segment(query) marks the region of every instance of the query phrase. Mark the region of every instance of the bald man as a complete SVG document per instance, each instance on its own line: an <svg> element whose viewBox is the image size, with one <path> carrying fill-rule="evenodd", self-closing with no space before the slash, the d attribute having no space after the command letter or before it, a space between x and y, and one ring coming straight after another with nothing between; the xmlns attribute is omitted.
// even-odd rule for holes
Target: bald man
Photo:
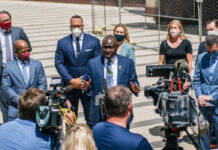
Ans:
<svg viewBox="0 0 218 150"><path fill-rule="evenodd" d="M38 88L42 90L46 91L47 87L47 83L46 78L42 64L38 61L30 58L30 49L26 41L22 40L16 40L14 44L14 48L16 56L17 57L13 60L7 63L6 64L3 70L2 79L2 87L3 89L7 94L10 98L8 116L8 121L12 121L18 117L18 112L17 108L19 96L23 92L31 87L32 88Z"/></svg>
<svg viewBox="0 0 218 150"><path fill-rule="evenodd" d="M102 79L105 79L108 88L115 87L113 86L119 85L123 85L127 87L135 94L137 94L140 90L139 85L133 60L132 60L128 58L117 54L117 49L118 47L117 42L114 36L110 35L108 35L103 39L102 44L102 51L103 55L102 55L90 60L88 64L88 68L87 72L84 77L84 83L82 87L83 90L85 90L91 85L90 87L92 91L92 96L90 110L90 117L91 125L95 125L97 123L104 120L101 117L100 110L100 106L98 101L96 98L97 95L102 93L103 92L102 83ZM131 118L128 123L130 123L132 116Z"/></svg>

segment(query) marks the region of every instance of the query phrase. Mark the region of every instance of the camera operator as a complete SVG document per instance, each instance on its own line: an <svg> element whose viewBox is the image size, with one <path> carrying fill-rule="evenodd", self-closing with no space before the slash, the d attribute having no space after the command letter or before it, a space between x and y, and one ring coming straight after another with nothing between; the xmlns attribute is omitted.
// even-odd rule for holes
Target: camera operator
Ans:
<svg viewBox="0 0 218 150"><path fill-rule="evenodd" d="M132 113L133 109L132 102L132 98L131 91L127 88L121 85L110 88L106 93L105 98L105 109L108 117L107 121L98 123L93 127L93 131L94 137L98 150L152 150L152 148L146 139L142 136L141 135L129 132L126 127L127 126L127 122Z"/></svg>
<svg viewBox="0 0 218 150"><path fill-rule="evenodd" d="M19 112L19 118L16 119L12 121L6 123L0 126L0 144L1 142L0 150L18 149L27 150L39 150L44 149L50 150L52 147L54 143L54 139L49 135L44 134L39 131L36 127L35 119L36 109L37 107L41 105L45 105L46 101L46 97L44 92L42 90L34 88L30 88L22 94L19 98L18 110Z"/></svg>
<svg viewBox="0 0 218 150"><path fill-rule="evenodd" d="M205 52L199 55L197 61L194 75L193 82L195 93L199 103L201 112L209 123L209 132L202 136L200 140L200 142L202 150L209 150L210 148L210 134L212 129L216 130L215 131L216 137L216 141L218 144L218 102L217 104L218 98L218 70L217 66L218 60L218 36L214 35L207 35L206 40L205 39L207 52Z"/></svg>
<svg viewBox="0 0 218 150"><path fill-rule="evenodd" d="M0 126L0 150L7 150L11 149L28 150L49 150L53 148L55 141L50 134L45 134L39 131L36 126L36 121L35 119L37 106L38 107L46 104L46 96L44 92L42 90L34 88L30 88L20 95L19 100L18 106L19 118L16 119L12 121L6 123ZM68 113L67 115L68 121L71 117Z"/></svg>

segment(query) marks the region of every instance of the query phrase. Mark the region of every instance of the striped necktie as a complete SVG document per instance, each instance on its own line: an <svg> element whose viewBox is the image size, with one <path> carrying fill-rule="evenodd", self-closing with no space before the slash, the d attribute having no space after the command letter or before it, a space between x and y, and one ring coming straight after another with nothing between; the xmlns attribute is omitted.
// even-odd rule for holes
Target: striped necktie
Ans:
<svg viewBox="0 0 218 150"><path fill-rule="evenodd" d="M113 75L112 66L112 62L110 59L107 63L106 77L106 80L108 88L114 87L113 86Z"/></svg>

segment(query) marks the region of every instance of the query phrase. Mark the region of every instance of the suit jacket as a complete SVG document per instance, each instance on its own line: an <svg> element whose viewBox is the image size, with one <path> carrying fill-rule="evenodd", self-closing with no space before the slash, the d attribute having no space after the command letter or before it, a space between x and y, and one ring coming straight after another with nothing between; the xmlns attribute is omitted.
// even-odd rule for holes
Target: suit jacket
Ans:
<svg viewBox="0 0 218 150"><path fill-rule="evenodd" d="M213 76L211 82L210 80L209 69L209 65L210 55L208 52L204 52L198 56L198 59L196 64L195 71L194 75L193 82L195 93L197 98L201 95L208 95L212 96L213 100L211 103L215 105L214 107L201 107L202 110L205 111L209 109L215 109L215 113L218 114L218 65L216 65ZM208 113L212 113L212 111L208 111Z"/></svg>
<svg viewBox="0 0 218 150"><path fill-rule="evenodd" d="M4 68L2 76L2 87L3 89L8 95L11 99L9 105L9 116L13 117L17 117L17 106L20 93L21 95L26 89L31 88L38 88L45 91L47 88L47 83L45 74L42 65L39 61L32 59L30 59L29 64L29 82L26 86L26 84L22 75L22 73L18 65L17 59L16 59L7 63Z"/></svg>
<svg viewBox="0 0 218 150"><path fill-rule="evenodd" d="M91 79L91 84L92 96L90 110L90 122L94 124L100 121L100 107L98 104L97 106L95 105L96 99L95 100L96 95L101 94L103 91L102 83L102 79L104 79L104 55L103 57L102 55L90 60L88 66L87 72L84 77L85 80L87 80ZM118 66L117 79L117 85L123 85L129 88L130 88L130 82L131 80L134 84L138 84L139 85L133 60L123 56L117 55Z"/></svg>
<svg viewBox="0 0 218 150"><path fill-rule="evenodd" d="M205 41L203 42L201 42L198 49L198 55L200 55L202 53L208 51L206 49L206 45Z"/></svg>
<svg viewBox="0 0 218 150"><path fill-rule="evenodd" d="M119 54L120 55L125 56L133 60L135 64L135 51L134 47L130 44L123 42L122 46L121 44L121 48Z"/></svg>
<svg viewBox="0 0 218 150"><path fill-rule="evenodd" d="M16 27L12 26L11 29L12 46L13 52L13 58L15 59L16 56L14 52L14 42L19 39L23 39L24 40L28 43L30 50L32 50L30 43L27 36L26 35L23 29L19 27ZM2 53L1 40L0 43L0 67L2 67ZM0 68L0 76L2 73L1 71L2 71ZM0 30L2 30L1 27Z"/></svg>
<svg viewBox="0 0 218 150"><path fill-rule="evenodd" d="M55 66L58 72L61 76L65 83L65 84L69 84L72 78L76 78L81 76L85 74L87 67L88 61L92 58L100 54L101 52L101 47L100 43L98 39L90 35L84 33L83 36L82 47L79 61L77 61L73 45L73 39L72 34L69 35L58 41L57 47L55 55Z"/></svg>

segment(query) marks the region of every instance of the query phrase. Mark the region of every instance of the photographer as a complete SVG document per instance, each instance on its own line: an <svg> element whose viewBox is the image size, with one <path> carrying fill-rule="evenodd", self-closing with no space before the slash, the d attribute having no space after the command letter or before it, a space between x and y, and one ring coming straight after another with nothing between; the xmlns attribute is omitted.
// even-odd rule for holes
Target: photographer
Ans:
<svg viewBox="0 0 218 150"><path fill-rule="evenodd" d="M152 148L146 139L142 136L141 135L129 132L126 128L127 124L127 122L132 113L133 109L132 102L132 96L131 91L127 88L121 85L120 86L116 86L111 88L106 92L105 99L105 109L108 117L107 121L98 123L93 127L93 131L94 137L98 150L152 150Z"/></svg>
<svg viewBox="0 0 218 150"><path fill-rule="evenodd" d="M197 61L194 75L193 82L195 93L199 103L201 112L209 123L209 133L206 134L201 137L200 142L202 150L209 150L210 148L210 134L212 129L216 130L215 131L217 144L218 142L218 102L217 104L218 98L218 70L217 66L218 60L218 36L214 35L207 35L206 40L205 39L207 52L205 52L199 55Z"/></svg>
<svg viewBox="0 0 218 150"><path fill-rule="evenodd" d="M46 134L44 134L37 129L36 126L35 119L36 109L38 106L45 105L46 101L46 97L44 92L42 90L34 88L30 88L22 94L19 98L18 110L19 112L19 118L16 119L12 121L6 123L0 126L0 144L1 142L0 150L18 149L27 150L48 150L52 149L52 148L54 144L54 140L50 135Z"/></svg>

